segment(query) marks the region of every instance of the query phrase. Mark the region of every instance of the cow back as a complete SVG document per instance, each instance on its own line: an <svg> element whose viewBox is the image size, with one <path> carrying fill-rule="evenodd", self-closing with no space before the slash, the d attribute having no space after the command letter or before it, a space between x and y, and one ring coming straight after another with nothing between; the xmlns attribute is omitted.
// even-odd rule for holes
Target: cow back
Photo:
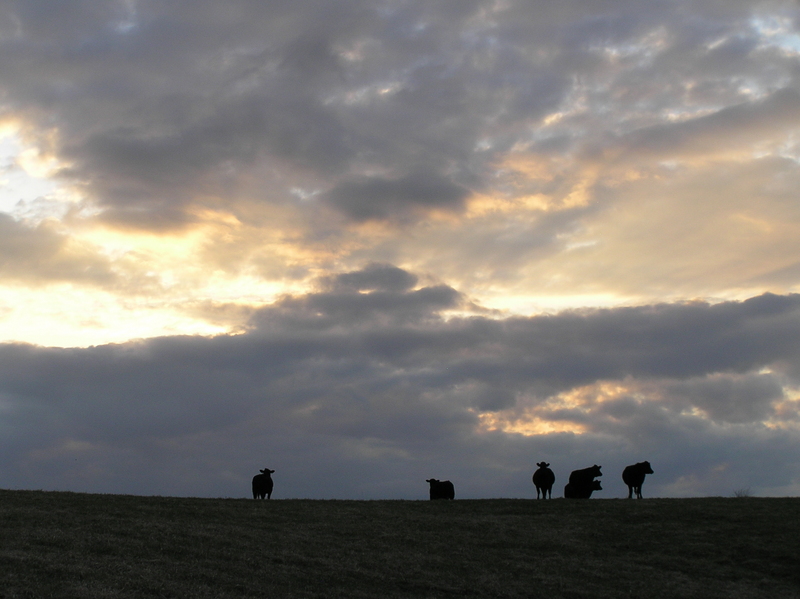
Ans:
<svg viewBox="0 0 800 599"><path fill-rule="evenodd" d="M446 481L440 481L435 479L431 479L427 481L430 485L430 500L447 499L451 500L454 499L454 486L452 482L448 480Z"/></svg>
<svg viewBox="0 0 800 599"><path fill-rule="evenodd" d="M597 477L602 476L601 467L597 465L588 468L572 471L569 478L569 482L579 485L584 485L590 483Z"/></svg>
<svg viewBox="0 0 800 599"><path fill-rule="evenodd" d="M646 474L652 474L653 472L648 461L643 462L628 466L623 470L622 477L626 485L633 486L639 486L644 482Z"/></svg>

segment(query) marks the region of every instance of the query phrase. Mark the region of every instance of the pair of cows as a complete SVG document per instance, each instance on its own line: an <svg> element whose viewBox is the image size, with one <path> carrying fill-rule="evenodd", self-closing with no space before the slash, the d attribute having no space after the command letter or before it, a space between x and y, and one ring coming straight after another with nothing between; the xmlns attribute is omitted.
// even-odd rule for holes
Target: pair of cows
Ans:
<svg viewBox="0 0 800 599"><path fill-rule="evenodd" d="M600 483L596 478L602 476L601 466L595 465L591 467L574 471L570 474L569 481L564 490L564 498L589 499L594 491L603 489ZM647 474L653 474L649 461L644 461L627 467L623 470L622 477L629 490L628 499L635 493L637 498L642 499L641 487ZM552 487L555 481L555 476L547 462L537 463L538 469L533 475L532 479L537 491L537 499L552 497Z"/></svg>
<svg viewBox="0 0 800 599"><path fill-rule="evenodd" d="M254 499L270 499L274 484L270 475L276 471L266 468L260 470L260 474L253 477L252 482L252 491ZM435 479L429 479L425 481L430 484L430 499L448 499L453 500L455 495L453 482L449 481L442 481Z"/></svg>
<svg viewBox="0 0 800 599"><path fill-rule="evenodd" d="M261 474L256 475L252 480L252 491L254 499L270 499L274 484L270 475L276 471L266 468L260 470ZM453 482L449 481L442 481L435 479L429 479L425 481L430 484L430 499L448 499L453 500L455 495Z"/></svg>

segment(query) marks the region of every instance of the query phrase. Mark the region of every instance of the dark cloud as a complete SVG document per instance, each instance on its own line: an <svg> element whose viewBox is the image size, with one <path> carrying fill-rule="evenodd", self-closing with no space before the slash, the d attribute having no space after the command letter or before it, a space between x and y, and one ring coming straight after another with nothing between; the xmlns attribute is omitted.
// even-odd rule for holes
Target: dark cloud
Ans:
<svg viewBox="0 0 800 599"><path fill-rule="evenodd" d="M740 481L755 489L790 489L797 455L790 448L791 430L765 428L779 403L788 401L782 386L797 385L800 296L762 296L743 302L682 304L566 313L528 318L442 318L442 312L458 304L459 294L448 287L411 288L411 274L402 286L394 282L402 275L388 265L374 265L343 278L358 289L322 292L285 299L259 311L249 332L238 336L170 337L82 349L60 349L8 344L0 347L0 377L6 465L0 485L210 495L244 495L250 471L266 465L281 472L281 496L344 497L417 497L417 483L426 476L455 477L462 496L527 495L531 465L541 456L560 465L561 473L593 462L606 464L611 482L626 463L651 459L658 474L652 477L651 494L730 493ZM539 409L542 420L585 427L583 434L552 433L528 435L480 429L480 415L512 416L525 409ZM782 447L781 474L764 475L756 464L736 461ZM603 399L590 386L612 383L630 388L630 394ZM363 290L388 275L394 289ZM553 408L567 393L581 401ZM729 475L713 474L715 468L729 468Z"/></svg>
<svg viewBox="0 0 800 599"><path fill-rule="evenodd" d="M461 209L468 193L466 189L433 173L417 172L395 179L377 178L377 177L353 179L339 184L327 195L326 200L349 217L357 221L410 216L426 210L438 209L451 211Z"/></svg>
<svg viewBox="0 0 800 599"><path fill-rule="evenodd" d="M695 380L688 380L668 386L665 391L678 401L702 409L713 421L744 423L756 422L766 418L771 414L774 402L783 398L782 380L775 376L750 373L745 375L733 376L713 376Z"/></svg>
<svg viewBox="0 0 800 599"><path fill-rule="evenodd" d="M361 270L337 275L333 278L333 286L352 289L357 291L374 290L379 290L391 292L403 292L415 286L418 280L415 275L390 264L371 263Z"/></svg>

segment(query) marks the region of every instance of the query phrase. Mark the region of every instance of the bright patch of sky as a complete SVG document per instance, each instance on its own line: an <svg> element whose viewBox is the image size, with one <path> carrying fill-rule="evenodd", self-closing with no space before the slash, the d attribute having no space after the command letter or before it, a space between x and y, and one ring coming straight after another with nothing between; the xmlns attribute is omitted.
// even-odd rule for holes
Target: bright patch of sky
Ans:
<svg viewBox="0 0 800 599"><path fill-rule="evenodd" d="M49 346L78 347L124 342L133 339L173 334L210 335L228 332L227 327L219 326L182 314L165 302L128 298L121 300L113 295L92 290L83 290L71 285L51 286L51 293L43 294L40 290L19 288L0 288L0 343L18 341ZM53 301L53 297L59 297L59 302Z"/></svg>
<svg viewBox="0 0 800 599"><path fill-rule="evenodd" d="M122 5L125 15L118 21L114 25L114 29L120 34L126 34L132 31L136 27L137 23L138 13L135 0L123 0Z"/></svg>
<svg viewBox="0 0 800 599"><path fill-rule="evenodd" d="M0 130L0 211L10 213L18 212L25 207L37 203L41 206L42 200L53 197L57 191L57 185L35 166L35 162L30 160L31 156L23 147L18 137L13 132Z"/></svg>
<svg viewBox="0 0 800 599"><path fill-rule="evenodd" d="M757 17L752 19L751 25L761 38L763 46L772 47L776 47L790 55L800 55L800 33L794 29L791 19L784 16L770 15Z"/></svg>

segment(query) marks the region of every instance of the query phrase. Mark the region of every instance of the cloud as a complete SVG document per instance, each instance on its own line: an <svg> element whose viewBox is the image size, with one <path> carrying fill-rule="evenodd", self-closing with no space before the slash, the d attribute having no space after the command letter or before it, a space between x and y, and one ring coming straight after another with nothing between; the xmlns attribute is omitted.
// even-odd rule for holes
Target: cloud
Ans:
<svg viewBox="0 0 800 599"><path fill-rule="evenodd" d="M332 284L337 287L348 288L358 291L373 290L380 290L390 292L402 292L414 287L418 281L418 277L409 272L390 264L373 263L360 270L336 275L333 279Z"/></svg>
<svg viewBox="0 0 800 599"><path fill-rule="evenodd" d="M662 159L681 159L699 156L710 158L717 154L750 148L757 141L781 139L780 134L797 127L800 122L800 95L794 89L781 89L762 100L727 107L708 115L671 124L663 124L636 130L622 144L625 152L635 160L640 160L643 154Z"/></svg>
<svg viewBox="0 0 800 599"><path fill-rule="evenodd" d="M768 417L776 400L783 398L783 390L780 379L774 376L751 373L746 375L734 376L712 376L678 383L668 388L668 393L679 401L685 401L688 405L701 409L712 419L719 422L758 422Z"/></svg>
<svg viewBox="0 0 800 599"><path fill-rule="evenodd" d="M415 211L439 209L452 211L463 208L465 198L468 194L467 190L432 173L416 172L397 179L373 178L364 178L347 181L337 185L327 196L325 200L356 221L412 215Z"/></svg>
<svg viewBox="0 0 800 599"><path fill-rule="evenodd" d="M671 32L687 26L664 7L646 14L618 5L588 12L582 4L553 10L543 4L498 6L489 2L447 3L433 8L415 4L385 10L372 2L341 2L334 8L317 2L261 7L236 1L225 15L208 2L163 6L139 2L133 11L123 1L94 11L90 1L70 9L42 13L19 3L5 9L16 33L4 38L3 49L9 66L1 83L8 94L7 107L40 130L38 144L47 146L62 160L64 180L78 185L111 221L142 227L184 226L191 221L189 207L230 190L230 182L249 173L264 177L263 165L292 172L285 186L302 185L335 175L339 182L325 197L354 220L400 216L419 208L457 209L467 189L485 186L488 169L500 152L531 141L530 127L550 113L564 112L584 91L575 85L576 77L614 77L618 67L597 55L602 46L665 50L647 36L661 25ZM734 8L712 31L697 32L692 49L742 25ZM422 164L427 170L417 182L412 176ZM613 117L599 131L615 126Z"/></svg>
<svg viewBox="0 0 800 599"><path fill-rule="evenodd" d="M112 284L117 278L108 260L101 257L95 248L77 243L68 236L60 232L57 223L45 221L36 226L30 226L0 212L0 273L6 281L15 281L30 284L37 284L68 281L101 286Z"/></svg>
<svg viewBox="0 0 800 599"><path fill-rule="evenodd" d="M258 273L272 281L299 280L338 264L350 269L371 260L407 264L458 285L460 290L500 301L512 294L492 283L496 278L519 294L632 297L655 302L665 288L680 289L680 297L744 297L765 291L794 292L791 281L777 274L763 287L766 272L780 273L797 232L790 227L769 237L787 249L767 255L744 243L741 253L765 258L740 279L717 262L722 244L731 193L714 190L720 183L764 191L796 176L794 137L798 104L790 47L781 43L780 24L794 15L791 4L776 2L698 6L687 12L670 1L643 10L634 3L618 2L590 8L580 1L553 8L544 3L411 3L389 8L373 2L232 3L224 13L212 3L107 3L95 11L90 1L48 12L37 3L6 4L6 34L0 39L6 67L0 77L6 117L18 123L27 143L54 161L60 183L83 198L81 219L162 235L203 230L209 213L242 223L237 244L209 235L208 245L223 251L225 263L210 250L196 256L214 268ZM704 256L705 269L651 259L665 243L663 229L679 249L669 256ZM756 213L764 211L763 192L756 207L748 194L734 195ZM702 208L679 187L703 188ZM641 198L660 198L654 211L636 209ZM772 160L769 173L753 157ZM757 24L768 17L777 19L773 28Z"/></svg>
<svg viewBox="0 0 800 599"><path fill-rule="evenodd" d="M81 349L62 349L10 344L0 346L0 395L2 399L4 455L9 456L2 486L73 488L126 492L243 495L252 469L266 465L282 473L283 496L338 497L417 497L416 484L427 476L454 477L462 496L527 496L532 456L558 462L561 478L585 462L608 464L610 481L625 464L650 458L657 473L650 484L653 494L731 493L732 485L791 489L796 456L790 445L797 425L786 410L797 401L787 390L800 384L800 362L795 341L800 328L800 297L765 295L742 302L677 304L576 312L527 318L443 317L460 299L450 288L401 285L394 289L321 291L281 300L254 315L249 332L234 336L161 338ZM386 264L340 276L359 288L365 282L403 274ZM756 464L736 461L778 447L786 449L767 478ZM534 431L537 422L566 423L558 432ZM729 475L710 476L716 467L731 469ZM72 471L57 472L70 459ZM129 473L125 479L114 473L122 467Z"/></svg>

